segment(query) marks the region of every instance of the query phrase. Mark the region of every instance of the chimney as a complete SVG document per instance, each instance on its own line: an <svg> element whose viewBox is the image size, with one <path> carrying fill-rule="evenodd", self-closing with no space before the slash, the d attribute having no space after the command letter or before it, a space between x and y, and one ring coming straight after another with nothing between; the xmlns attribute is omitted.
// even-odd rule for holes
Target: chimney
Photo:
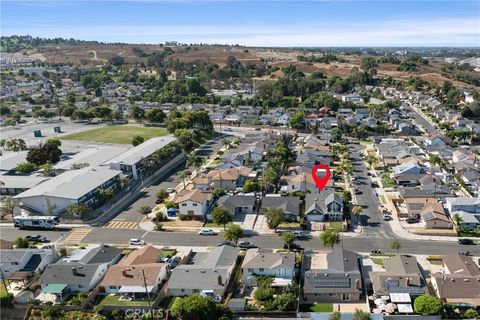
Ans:
<svg viewBox="0 0 480 320"><path fill-rule="evenodd" d="M77 269L76 267L72 267L71 270L72 270L72 274L75 276L79 275L78 274Z"/></svg>
<svg viewBox="0 0 480 320"><path fill-rule="evenodd" d="M124 268L124 270L122 270L122 273L123 277L127 277L127 272Z"/></svg>
<svg viewBox="0 0 480 320"><path fill-rule="evenodd" d="M355 290L360 290L360 279L356 279L355 282Z"/></svg>
<svg viewBox="0 0 480 320"><path fill-rule="evenodd" d="M406 280L406 286L410 286L410 277L407 277Z"/></svg>
<svg viewBox="0 0 480 320"><path fill-rule="evenodd" d="M222 277L220 274L217 279L218 285L223 285Z"/></svg>

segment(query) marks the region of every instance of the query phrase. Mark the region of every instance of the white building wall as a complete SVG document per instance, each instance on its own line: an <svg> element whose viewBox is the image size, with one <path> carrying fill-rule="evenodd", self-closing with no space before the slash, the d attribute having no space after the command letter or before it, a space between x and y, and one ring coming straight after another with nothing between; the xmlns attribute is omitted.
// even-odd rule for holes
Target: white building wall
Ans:
<svg viewBox="0 0 480 320"><path fill-rule="evenodd" d="M207 204L206 200L204 203L199 203L191 201L185 201L179 204L179 211L181 215L189 215L189 211L193 211L194 216L203 217L205 214L207 210Z"/></svg>

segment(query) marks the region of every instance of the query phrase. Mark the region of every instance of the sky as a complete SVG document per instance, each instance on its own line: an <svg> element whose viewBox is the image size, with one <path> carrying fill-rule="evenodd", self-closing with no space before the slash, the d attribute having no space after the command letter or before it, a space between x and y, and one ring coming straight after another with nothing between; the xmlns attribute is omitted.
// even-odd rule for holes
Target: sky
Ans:
<svg viewBox="0 0 480 320"><path fill-rule="evenodd" d="M146 43L163 43L168 40L184 43L234 44L250 46L311 47L357 46L480 46L480 0L372 0L368 1L358 0L295 0L153 0L113 1L91 0L84 1L70 0L33 0L25 1L1 0L1 35L28 35L51 38L58 37L111 42Z"/></svg>

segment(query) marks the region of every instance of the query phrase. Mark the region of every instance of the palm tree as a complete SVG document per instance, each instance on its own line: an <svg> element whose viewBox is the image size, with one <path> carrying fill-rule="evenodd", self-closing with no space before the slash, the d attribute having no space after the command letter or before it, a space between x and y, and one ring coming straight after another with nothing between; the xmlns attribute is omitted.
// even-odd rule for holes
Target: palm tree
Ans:
<svg viewBox="0 0 480 320"><path fill-rule="evenodd" d="M452 218L455 224L457 231L458 232L462 231L462 227L461 225L463 222L463 220L459 213L458 212L454 214Z"/></svg>
<svg viewBox="0 0 480 320"><path fill-rule="evenodd" d="M336 244L340 243L340 235L339 231L331 229L327 229L320 234L320 238L322 242L325 247L329 247L333 249Z"/></svg>
<svg viewBox="0 0 480 320"><path fill-rule="evenodd" d="M345 174L351 174L353 171L353 166L351 161L347 159L342 159L342 160L339 166L340 171L341 171Z"/></svg>
<svg viewBox="0 0 480 320"><path fill-rule="evenodd" d="M369 165L370 169L372 169L374 164L378 162L378 160L375 155L371 154L368 154L365 158L365 162Z"/></svg>
<svg viewBox="0 0 480 320"><path fill-rule="evenodd" d="M205 162L205 159L202 157L195 154L193 154L188 157L187 163L189 166L193 166L198 172L198 170Z"/></svg>
<svg viewBox="0 0 480 320"><path fill-rule="evenodd" d="M353 215L356 217L356 220L358 224L359 215L360 216L363 211L363 208L360 206L355 206L352 210Z"/></svg>

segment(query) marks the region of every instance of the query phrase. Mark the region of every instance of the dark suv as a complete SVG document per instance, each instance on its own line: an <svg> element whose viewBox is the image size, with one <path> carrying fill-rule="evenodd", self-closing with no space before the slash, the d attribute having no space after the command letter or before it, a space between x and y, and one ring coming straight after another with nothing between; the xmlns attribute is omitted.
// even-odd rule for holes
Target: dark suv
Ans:
<svg viewBox="0 0 480 320"><path fill-rule="evenodd" d="M473 240L469 239L459 239L458 242L458 244L465 245L474 245L474 244Z"/></svg>

